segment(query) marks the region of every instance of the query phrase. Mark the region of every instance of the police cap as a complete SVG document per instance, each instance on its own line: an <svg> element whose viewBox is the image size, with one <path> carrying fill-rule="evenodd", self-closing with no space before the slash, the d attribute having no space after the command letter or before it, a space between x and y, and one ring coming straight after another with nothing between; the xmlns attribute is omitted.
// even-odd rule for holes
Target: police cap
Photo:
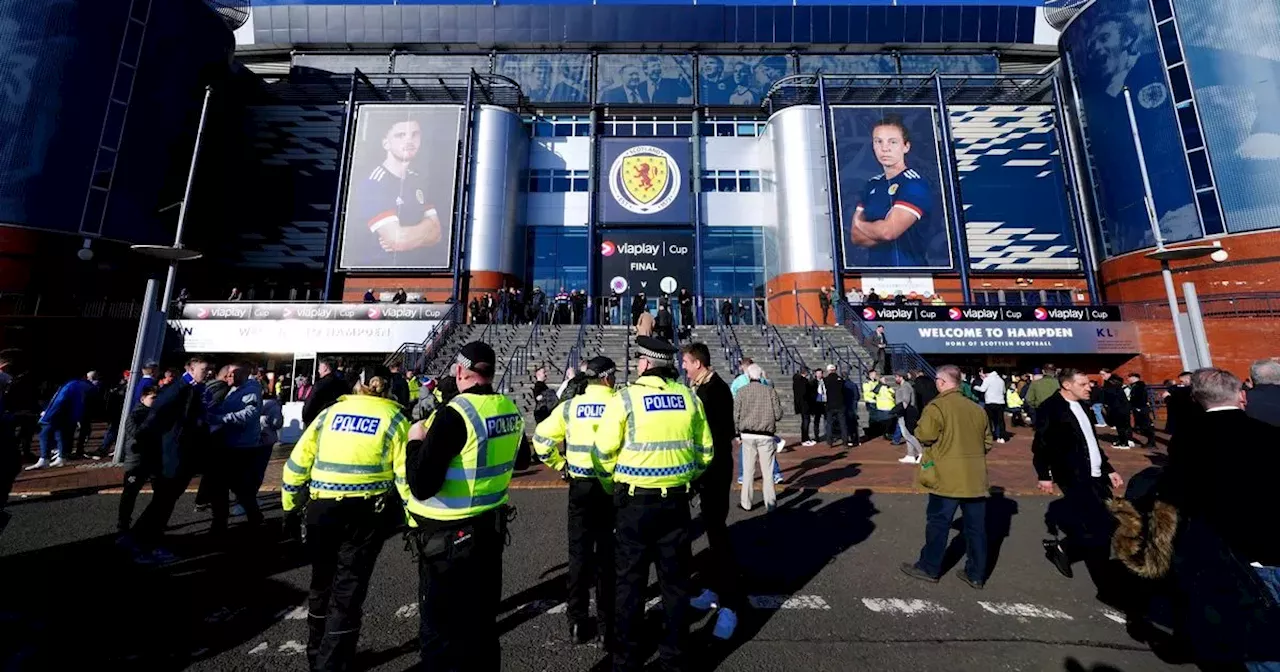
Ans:
<svg viewBox="0 0 1280 672"><path fill-rule="evenodd" d="M381 378L389 383L392 379L393 375L387 366L379 364L369 365L362 368L359 375L359 381L361 385L368 385L371 380L376 377Z"/></svg>
<svg viewBox="0 0 1280 672"><path fill-rule="evenodd" d="M496 364L496 355L491 346L481 341L474 341L463 346L457 356L456 361L467 369L483 376L490 377L494 375Z"/></svg>
<svg viewBox="0 0 1280 672"><path fill-rule="evenodd" d="M616 369L616 363L608 357L598 356L591 359L587 364L586 375L591 378L605 378L615 373Z"/></svg>
<svg viewBox="0 0 1280 672"><path fill-rule="evenodd" d="M675 356L678 351L673 345L661 339L649 336L640 336L635 339L639 356L660 363L674 363Z"/></svg>

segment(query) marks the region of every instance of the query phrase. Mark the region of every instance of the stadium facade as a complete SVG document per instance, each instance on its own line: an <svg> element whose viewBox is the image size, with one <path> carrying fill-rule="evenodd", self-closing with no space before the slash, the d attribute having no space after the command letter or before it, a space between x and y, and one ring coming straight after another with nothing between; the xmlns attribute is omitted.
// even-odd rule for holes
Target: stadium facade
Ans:
<svg viewBox="0 0 1280 672"><path fill-rule="evenodd" d="M1182 262L1178 278L1199 281L1201 295L1265 292L1280 268L1273 252L1280 135L1275 134L1277 34L1273 7L1193 0L1122 0L1103 2L916 2L568 3L258 0L245 8L211 0L204 19L236 18L234 62L211 46L183 72L166 71L184 114L176 126L143 126L144 113L128 116L123 144L91 139L66 164L42 173L75 198L56 199L49 185L5 194L4 222L89 239L115 271L137 266L105 241L156 242L172 219L154 213L172 202L133 183L169 184L189 157L203 87L213 90L189 212L187 243L206 255L182 273L191 295L217 298L234 286L255 300L359 300L368 288L388 295L400 288L429 302L468 298L513 285L585 289L594 296L691 289L709 314L722 298L762 303L772 322L799 322L817 314L820 287L939 295L946 304L1041 306L1136 304L1142 365L1161 376L1178 367L1166 322L1151 303L1164 296L1157 263L1143 256L1155 243L1121 90L1130 89L1150 173L1153 207L1164 243L1216 239L1232 254L1230 263ZM138 201L152 210L91 218L103 180L121 172L103 158L103 146L127 160L136 146L164 152L129 172L134 182L105 182L111 203ZM118 72L144 0L111 0L96 10L132 17L121 36L103 38L94 58ZM1233 358L1265 354L1265 340L1247 344L1225 318L1210 321L1212 343L1233 343ZM215 20L189 30L192 44L225 45L231 29ZM107 111L78 125L105 129L120 101L99 85L88 97ZM70 61L42 75L72 88ZM143 50L139 74L165 60ZM70 210L37 217L36 200ZM24 237L9 258L29 256L34 243ZM19 136L29 117L8 115ZM176 2L196 17L205 4Z"/></svg>

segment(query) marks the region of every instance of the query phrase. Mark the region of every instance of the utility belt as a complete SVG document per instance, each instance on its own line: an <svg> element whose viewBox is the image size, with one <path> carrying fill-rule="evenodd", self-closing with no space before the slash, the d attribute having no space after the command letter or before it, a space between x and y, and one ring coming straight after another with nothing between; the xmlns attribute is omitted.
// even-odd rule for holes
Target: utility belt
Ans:
<svg viewBox="0 0 1280 672"><path fill-rule="evenodd" d="M641 487L624 483L617 483L616 494L620 496L643 499L650 498L689 497L693 491L692 483L681 485L656 488Z"/></svg>
<svg viewBox="0 0 1280 672"><path fill-rule="evenodd" d="M405 534L405 550L409 552L415 561L449 559L466 557L476 544L478 538L484 538L493 535L502 540L504 546L510 545L509 524L517 518L516 507L504 505L469 518L455 521L438 521L414 515L420 527L409 529Z"/></svg>

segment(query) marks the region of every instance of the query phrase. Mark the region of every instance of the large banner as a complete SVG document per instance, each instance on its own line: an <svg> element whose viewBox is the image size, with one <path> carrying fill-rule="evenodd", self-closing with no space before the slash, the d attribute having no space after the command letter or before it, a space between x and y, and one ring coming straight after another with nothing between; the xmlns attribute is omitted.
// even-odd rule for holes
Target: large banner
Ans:
<svg viewBox="0 0 1280 672"><path fill-rule="evenodd" d="M699 101L701 105L721 106L726 105L759 105L776 81L792 73L791 59L785 55L754 56L730 55L708 55L699 57Z"/></svg>
<svg viewBox="0 0 1280 672"><path fill-rule="evenodd" d="M590 54L498 54L496 62L496 73L510 78L519 83L525 96L534 103L585 103L589 101Z"/></svg>
<svg viewBox="0 0 1280 672"><path fill-rule="evenodd" d="M438 320L452 307L448 304L336 303L288 303L276 302L260 303L238 302L220 302L216 303L185 303L175 317L188 320L363 320Z"/></svg>
<svg viewBox="0 0 1280 672"><path fill-rule="evenodd" d="M600 141L600 171L598 200L600 204L600 220L602 224L687 224L691 222L691 206L689 168L691 164L691 147L688 138L605 138Z"/></svg>
<svg viewBox="0 0 1280 672"><path fill-rule="evenodd" d="M599 283L598 292L602 295L617 293L628 295L643 293L648 297L656 297L663 293L675 295L682 287L693 290L694 274L693 251L694 241L692 232L614 230L603 234L600 246Z"/></svg>
<svg viewBox="0 0 1280 672"><path fill-rule="evenodd" d="M1102 237L1108 255L1117 255L1155 244L1144 197L1144 189L1123 92L1126 88L1130 90L1153 195L1154 207L1164 242L1178 242L1204 235L1194 202L1173 101L1159 52L1148 0L1109 0L1092 4L1072 20L1060 39L1076 74L1076 85L1083 104L1086 146L1091 159L1101 218Z"/></svg>
<svg viewBox="0 0 1280 672"><path fill-rule="evenodd" d="M177 331L182 349L191 353L256 353L287 354L300 352L334 354L395 352L404 343L422 343L438 322L434 320L405 320L390 322L358 322L342 320L312 320L306 321L276 320L208 321L181 319L168 321L169 326Z"/></svg>
<svg viewBox="0 0 1280 672"><path fill-rule="evenodd" d="M627 104L684 105L693 103L693 71L692 56L657 55L601 54L597 58L597 93L599 102L609 104Z"/></svg>
<svg viewBox="0 0 1280 672"><path fill-rule="evenodd" d="M851 270L949 270L953 267L946 201L936 129L935 109L931 107L870 107L836 106L831 109L831 122L834 128L839 202L843 220L840 225L844 267Z"/></svg>
<svg viewBox="0 0 1280 672"><path fill-rule="evenodd" d="M976 272L1077 271L1081 266L1060 153L1055 133L1054 112L1052 106L954 106L949 107L954 152L960 184L970 267Z"/></svg>
<svg viewBox="0 0 1280 672"><path fill-rule="evenodd" d="M341 244L341 268L349 270L381 269L442 270L451 268L455 194L462 106L456 105L363 105L358 108L348 181Z"/></svg>
<svg viewBox="0 0 1280 672"><path fill-rule="evenodd" d="M885 323L885 333L888 343L910 345L917 353L926 354L1135 354L1140 352L1136 328L1133 324L1120 322L1082 322L1058 324L1001 323L959 324L948 322L916 322L912 323Z"/></svg>

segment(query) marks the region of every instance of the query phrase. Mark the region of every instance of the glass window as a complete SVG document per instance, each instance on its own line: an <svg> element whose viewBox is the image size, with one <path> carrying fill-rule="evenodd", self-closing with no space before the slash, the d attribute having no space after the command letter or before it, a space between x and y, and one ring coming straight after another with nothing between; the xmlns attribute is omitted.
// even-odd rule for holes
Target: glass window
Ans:
<svg viewBox="0 0 1280 672"><path fill-rule="evenodd" d="M612 135L623 136L634 136L636 133L636 128L635 124L629 123L615 123L613 126L613 131Z"/></svg>
<svg viewBox="0 0 1280 672"><path fill-rule="evenodd" d="M1178 103L1191 99L1191 92L1189 82L1187 76L1185 65L1178 65L1168 69L1168 74L1174 102Z"/></svg>
<svg viewBox="0 0 1280 672"><path fill-rule="evenodd" d="M1170 5L1170 0L1152 0L1152 5L1155 17L1157 22L1166 20L1172 16L1172 9Z"/></svg>
<svg viewBox="0 0 1280 672"><path fill-rule="evenodd" d="M764 297L764 277L763 230L758 227L707 227L702 230L702 257L699 267L703 283L704 294L707 299L729 297Z"/></svg>
<svg viewBox="0 0 1280 672"><path fill-rule="evenodd" d="M1193 186L1197 189L1202 189L1214 186L1212 180L1211 172L1206 152L1202 150L1188 152L1187 156L1191 171L1193 182Z"/></svg>
<svg viewBox="0 0 1280 672"><path fill-rule="evenodd" d="M1158 27L1161 44L1167 66L1182 62L1184 59L1182 55L1175 22L1170 21Z"/></svg>
<svg viewBox="0 0 1280 672"><path fill-rule="evenodd" d="M692 131L693 127L692 123L689 123L677 123L675 129L675 134L680 137L688 137L692 136ZM704 124L700 126L706 127L706 125Z"/></svg>
<svg viewBox="0 0 1280 672"><path fill-rule="evenodd" d="M528 269L527 283L532 286L539 286L549 295L554 295L562 286L571 289L586 289L587 277L585 262L586 258L587 234L586 227L531 227L528 231L527 261Z"/></svg>
<svg viewBox="0 0 1280 672"><path fill-rule="evenodd" d="M1187 149L1192 150L1203 146L1203 141L1198 120L1196 114L1196 107L1192 101L1187 101L1177 107L1177 113L1184 141Z"/></svg>
<svg viewBox="0 0 1280 672"><path fill-rule="evenodd" d="M590 134L590 123L576 123L574 126L574 135L578 137L588 137Z"/></svg>

